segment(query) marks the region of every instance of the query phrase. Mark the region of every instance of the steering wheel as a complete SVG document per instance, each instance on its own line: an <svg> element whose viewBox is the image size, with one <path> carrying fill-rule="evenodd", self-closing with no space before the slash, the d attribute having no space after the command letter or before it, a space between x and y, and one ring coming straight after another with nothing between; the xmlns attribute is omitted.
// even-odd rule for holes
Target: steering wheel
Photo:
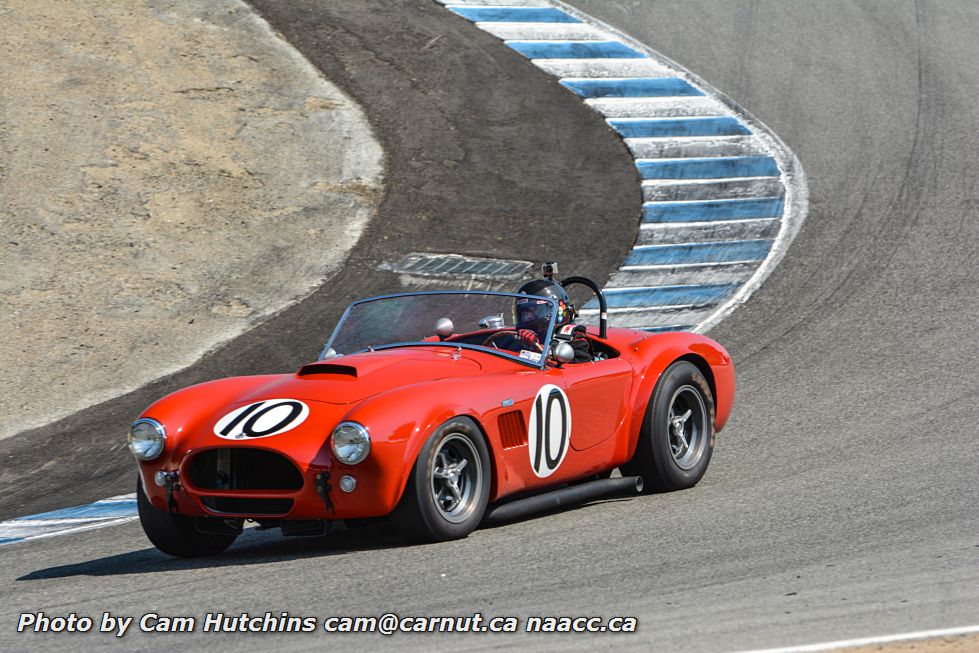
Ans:
<svg viewBox="0 0 979 653"><path fill-rule="evenodd" d="M517 328L507 328L492 334L483 341L482 346L488 347L501 348L496 344L496 340L503 336L507 336L513 338L522 345L525 344L520 340ZM542 353L543 349L537 342L537 350Z"/></svg>
<svg viewBox="0 0 979 653"><path fill-rule="evenodd" d="M493 347L498 349L500 348L495 341L503 336L511 337L519 340L516 328L506 328L506 329L498 331L490 335L483 341L482 346L487 347Z"/></svg>

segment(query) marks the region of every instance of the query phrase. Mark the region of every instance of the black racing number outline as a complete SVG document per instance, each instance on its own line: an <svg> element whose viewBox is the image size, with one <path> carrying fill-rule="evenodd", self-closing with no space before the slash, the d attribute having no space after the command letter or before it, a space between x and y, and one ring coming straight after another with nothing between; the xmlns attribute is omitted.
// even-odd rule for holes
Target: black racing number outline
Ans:
<svg viewBox="0 0 979 653"><path fill-rule="evenodd" d="M534 470L539 475L541 471L541 458L543 453L544 460L550 473L554 472L561 461L567 444L567 409L563 395L557 387L551 389L546 401L546 415L543 397L539 393L535 402L536 427ZM552 408L555 401L559 404L561 415L560 445L556 456L552 457L550 449L550 428Z"/></svg>
<svg viewBox="0 0 979 653"><path fill-rule="evenodd" d="M273 433L288 426L293 421L303 412L303 406L298 401L288 400L268 406L256 412L259 407L265 405L265 401L255 403L244 410L220 431L219 435L227 437L244 418L250 416L247 422L241 426L241 434L246 437L262 437ZM290 413L273 427L257 432L252 429L263 414L285 405L291 406Z"/></svg>

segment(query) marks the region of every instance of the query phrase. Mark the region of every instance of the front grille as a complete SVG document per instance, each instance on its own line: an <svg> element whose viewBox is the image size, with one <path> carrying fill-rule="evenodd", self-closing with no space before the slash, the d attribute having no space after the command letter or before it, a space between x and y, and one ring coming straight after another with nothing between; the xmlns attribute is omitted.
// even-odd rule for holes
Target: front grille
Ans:
<svg viewBox="0 0 979 653"><path fill-rule="evenodd" d="M502 444L505 449L516 447L527 444L527 430L520 410L516 410L500 414L498 418L498 423Z"/></svg>
<svg viewBox="0 0 979 653"><path fill-rule="evenodd" d="M291 491L303 488L303 477L294 464L282 455L271 451L241 447L230 447L205 450L195 455L191 460L187 469L190 482L195 486L202 489L223 490L258 490Z"/></svg>
<svg viewBox="0 0 979 653"><path fill-rule="evenodd" d="M206 496L201 499L205 506L213 511L228 514L255 515L284 515L290 511L294 503L293 499L276 499L241 497L216 497Z"/></svg>

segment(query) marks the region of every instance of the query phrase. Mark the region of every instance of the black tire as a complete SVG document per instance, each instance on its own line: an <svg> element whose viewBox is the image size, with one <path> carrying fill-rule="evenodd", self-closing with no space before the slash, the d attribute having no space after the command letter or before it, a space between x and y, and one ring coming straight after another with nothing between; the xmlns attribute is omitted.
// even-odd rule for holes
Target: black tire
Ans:
<svg viewBox="0 0 979 653"><path fill-rule="evenodd" d="M638 475L643 477L645 492L667 492L693 487L703 476L709 464L715 442L715 404L708 382L696 366L686 361L677 361L668 367L657 382L648 405L634 456L621 470L624 476Z"/></svg>
<svg viewBox="0 0 979 653"><path fill-rule="evenodd" d="M137 477L137 504L139 517L143 530L154 546L164 553L178 557L198 557L218 554L228 548L237 537L237 533L203 533L198 531L195 517L170 514L155 508L145 495L141 480Z"/></svg>
<svg viewBox="0 0 979 653"><path fill-rule="evenodd" d="M486 443L477 424L469 417L454 417L438 427L419 452L403 495L394 515L394 522L402 536L410 541L433 542L464 538L479 525L487 508L491 481L490 458ZM456 490L453 494L451 486L454 482Z"/></svg>

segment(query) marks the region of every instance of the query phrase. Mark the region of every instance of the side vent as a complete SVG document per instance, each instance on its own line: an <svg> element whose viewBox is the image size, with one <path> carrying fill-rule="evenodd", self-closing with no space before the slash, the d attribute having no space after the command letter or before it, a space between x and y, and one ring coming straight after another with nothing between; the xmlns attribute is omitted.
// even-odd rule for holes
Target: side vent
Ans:
<svg viewBox="0 0 979 653"><path fill-rule="evenodd" d="M527 429L521 411L516 410L500 414L498 418L498 425L503 447L507 449L513 448L527 444Z"/></svg>
<svg viewBox="0 0 979 653"><path fill-rule="evenodd" d="M354 366L326 363L313 363L303 366L299 371L298 376L321 375L345 376L357 378L357 370Z"/></svg>

